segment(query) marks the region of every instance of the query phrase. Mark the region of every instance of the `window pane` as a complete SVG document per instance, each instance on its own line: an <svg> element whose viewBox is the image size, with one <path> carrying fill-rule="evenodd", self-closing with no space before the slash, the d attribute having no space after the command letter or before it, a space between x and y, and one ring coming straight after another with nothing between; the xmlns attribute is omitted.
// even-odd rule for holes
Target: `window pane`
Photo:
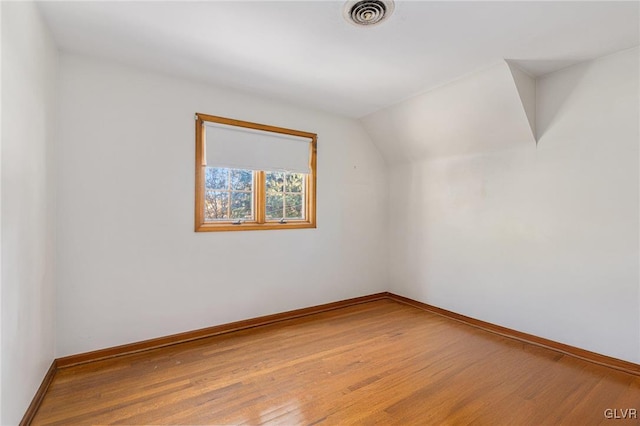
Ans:
<svg viewBox="0 0 640 426"><path fill-rule="evenodd" d="M296 173L290 173L286 175L285 182L285 192L302 192L303 188L304 180L304 174Z"/></svg>
<svg viewBox="0 0 640 426"><path fill-rule="evenodd" d="M266 172L266 188L267 192L283 192L284 188L284 181L285 173L281 172Z"/></svg>
<svg viewBox="0 0 640 426"><path fill-rule="evenodd" d="M210 191L206 191L205 198L205 221L212 221L224 219L228 219L229 196L229 192Z"/></svg>
<svg viewBox="0 0 640 426"><path fill-rule="evenodd" d="M279 219L283 217L283 194L274 194L272 195L266 195L266 219Z"/></svg>
<svg viewBox="0 0 640 426"><path fill-rule="evenodd" d="M207 167L205 174L205 189L228 189L228 173L229 169L221 168Z"/></svg>
<svg viewBox="0 0 640 426"><path fill-rule="evenodd" d="M231 219L242 219L249 220L253 219L252 208L252 194L244 192L231 192Z"/></svg>
<svg viewBox="0 0 640 426"><path fill-rule="evenodd" d="M303 219L302 211L303 213L303 199L302 194L286 194L285 197L286 204L285 213L285 218L294 219Z"/></svg>
<svg viewBox="0 0 640 426"><path fill-rule="evenodd" d="M231 189L234 190L245 191L249 191L252 189L253 173L251 170L231 169Z"/></svg>

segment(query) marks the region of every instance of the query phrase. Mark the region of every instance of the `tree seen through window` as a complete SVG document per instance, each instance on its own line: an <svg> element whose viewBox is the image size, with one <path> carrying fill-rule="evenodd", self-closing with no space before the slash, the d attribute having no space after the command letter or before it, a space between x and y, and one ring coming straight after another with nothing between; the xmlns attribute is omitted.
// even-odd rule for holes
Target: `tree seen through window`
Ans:
<svg viewBox="0 0 640 426"><path fill-rule="evenodd" d="M249 170L245 170L225 168L207 167L205 177L205 217L207 221L226 220L252 220L254 216L253 213L253 172Z"/></svg>
<svg viewBox="0 0 640 426"><path fill-rule="evenodd" d="M266 184L266 216L267 220L282 219L304 219L304 201L305 175L299 173L277 172L265 172Z"/></svg>

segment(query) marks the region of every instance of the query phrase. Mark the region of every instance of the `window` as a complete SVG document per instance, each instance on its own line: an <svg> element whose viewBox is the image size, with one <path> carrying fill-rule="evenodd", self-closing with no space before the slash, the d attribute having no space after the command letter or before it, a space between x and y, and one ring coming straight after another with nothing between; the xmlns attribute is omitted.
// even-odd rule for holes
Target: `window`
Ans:
<svg viewBox="0 0 640 426"><path fill-rule="evenodd" d="M249 170L207 167L205 173L205 221L214 222L233 220L254 220L253 186L253 172Z"/></svg>
<svg viewBox="0 0 640 426"><path fill-rule="evenodd" d="M209 231L316 228L315 192L316 182L316 160L317 134L196 113L196 177L195 228L196 232Z"/></svg>

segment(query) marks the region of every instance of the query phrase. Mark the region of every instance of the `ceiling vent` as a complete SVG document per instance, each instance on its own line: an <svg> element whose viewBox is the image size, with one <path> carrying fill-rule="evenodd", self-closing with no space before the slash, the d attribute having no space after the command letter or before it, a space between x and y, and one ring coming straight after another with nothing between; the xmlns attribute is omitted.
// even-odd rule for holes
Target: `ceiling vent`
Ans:
<svg viewBox="0 0 640 426"><path fill-rule="evenodd" d="M347 21L355 25L362 26L368 26L378 24L393 13L394 5L393 0L361 0L359 1L349 1L345 4L344 11L344 16Z"/></svg>

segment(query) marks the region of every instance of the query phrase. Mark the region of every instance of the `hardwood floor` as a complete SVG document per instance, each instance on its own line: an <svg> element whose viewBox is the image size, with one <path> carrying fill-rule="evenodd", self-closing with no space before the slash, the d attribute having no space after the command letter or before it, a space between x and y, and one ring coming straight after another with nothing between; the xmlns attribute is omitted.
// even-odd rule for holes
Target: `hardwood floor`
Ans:
<svg viewBox="0 0 640 426"><path fill-rule="evenodd" d="M32 425L115 424L261 424L412 424L543 425L640 424L640 419L606 419L605 412L618 418L637 410L640 418L640 377L584 361L549 350L493 334L390 300L380 300L270 325L140 353L58 370Z"/></svg>

